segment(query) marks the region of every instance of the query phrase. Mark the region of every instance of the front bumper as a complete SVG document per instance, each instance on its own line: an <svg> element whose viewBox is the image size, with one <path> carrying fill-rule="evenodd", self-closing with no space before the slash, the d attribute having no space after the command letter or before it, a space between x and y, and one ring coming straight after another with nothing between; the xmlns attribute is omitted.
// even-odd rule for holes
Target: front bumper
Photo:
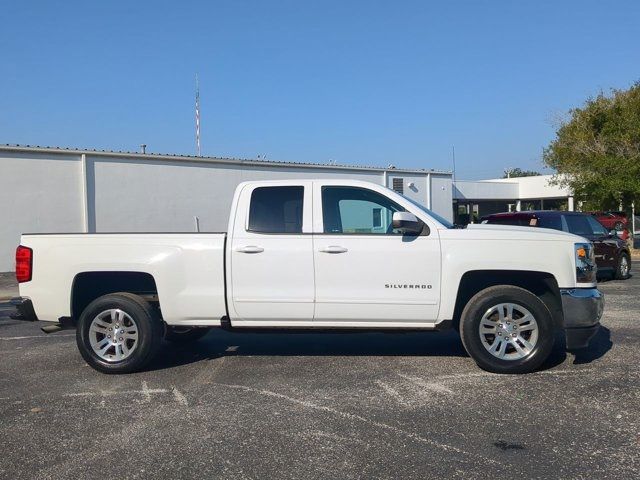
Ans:
<svg viewBox="0 0 640 480"><path fill-rule="evenodd" d="M15 320L30 321L39 321L33 307L33 305L30 299L25 297L16 297L11 299L10 304L16 308L17 312L9 317Z"/></svg>
<svg viewBox="0 0 640 480"><path fill-rule="evenodd" d="M577 288L573 289L560 289L561 295L565 330L566 334L566 345L568 350L584 348L587 347L590 340L598 331L600 327L599 322L603 312L604 306L604 295L596 288Z"/></svg>

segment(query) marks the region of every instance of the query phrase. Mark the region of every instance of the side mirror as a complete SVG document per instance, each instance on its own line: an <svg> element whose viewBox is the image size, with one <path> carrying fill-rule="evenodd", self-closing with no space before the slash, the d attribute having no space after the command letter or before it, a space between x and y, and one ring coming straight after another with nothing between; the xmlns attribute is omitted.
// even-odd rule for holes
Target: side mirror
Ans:
<svg viewBox="0 0 640 480"><path fill-rule="evenodd" d="M424 223L413 214L409 212L394 212L392 219L392 225L394 229L398 229L402 231L406 234L407 233L419 234L424 229Z"/></svg>

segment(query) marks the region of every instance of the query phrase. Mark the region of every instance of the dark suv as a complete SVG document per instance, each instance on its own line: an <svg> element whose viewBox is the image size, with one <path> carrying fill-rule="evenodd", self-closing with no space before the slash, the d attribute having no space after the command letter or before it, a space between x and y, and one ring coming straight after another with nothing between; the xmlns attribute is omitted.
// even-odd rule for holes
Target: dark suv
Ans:
<svg viewBox="0 0 640 480"><path fill-rule="evenodd" d="M626 242L618 238L614 231L610 232L591 215L575 212L549 211L525 211L521 212L499 213L482 217L481 223L539 227L560 230L584 237L594 243L598 275L609 274L617 279L625 279L629 277L631 266L630 252Z"/></svg>

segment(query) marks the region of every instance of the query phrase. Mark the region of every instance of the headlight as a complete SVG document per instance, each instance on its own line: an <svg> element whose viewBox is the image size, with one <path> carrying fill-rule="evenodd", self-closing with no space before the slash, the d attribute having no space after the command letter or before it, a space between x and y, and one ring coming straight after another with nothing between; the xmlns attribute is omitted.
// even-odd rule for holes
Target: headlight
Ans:
<svg viewBox="0 0 640 480"><path fill-rule="evenodd" d="M576 281L579 283L594 283L596 280L596 275L597 269L595 261L595 257L594 248L592 243L575 243L576 275Z"/></svg>

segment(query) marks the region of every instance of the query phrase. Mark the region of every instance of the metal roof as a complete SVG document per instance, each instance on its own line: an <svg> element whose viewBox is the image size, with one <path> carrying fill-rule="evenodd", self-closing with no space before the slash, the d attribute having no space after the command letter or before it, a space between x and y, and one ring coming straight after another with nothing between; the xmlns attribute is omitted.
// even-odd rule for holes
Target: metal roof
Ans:
<svg viewBox="0 0 640 480"><path fill-rule="evenodd" d="M386 167L325 163L297 162L260 159L249 159L187 155L181 154L147 153L93 149L87 149L67 147L11 144L0 144L0 151L28 152L37 153L61 153L82 154L121 158L131 158L155 160L166 160L230 164L234 164L285 167L289 166L293 167L356 170L421 174L432 174L452 175L451 171L428 169L417 169L399 168L394 166Z"/></svg>

